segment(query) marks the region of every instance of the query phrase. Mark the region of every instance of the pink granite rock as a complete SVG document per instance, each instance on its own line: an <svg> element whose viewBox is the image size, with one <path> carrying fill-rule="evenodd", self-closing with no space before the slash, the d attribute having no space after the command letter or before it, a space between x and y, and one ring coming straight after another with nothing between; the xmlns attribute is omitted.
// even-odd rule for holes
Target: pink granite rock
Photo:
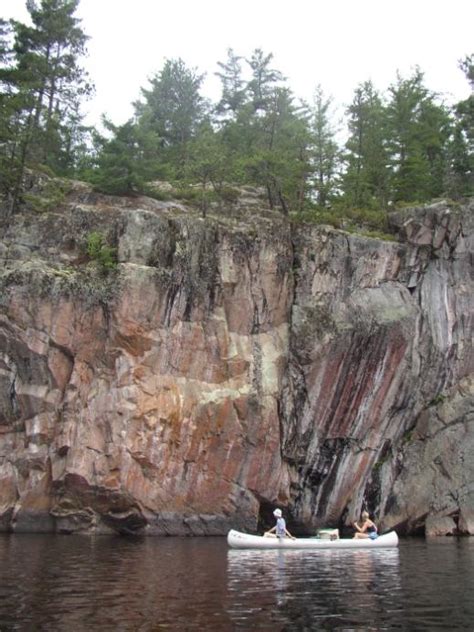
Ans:
<svg viewBox="0 0 474 632"><path fill-rule="evenodd" d="M46 214L19 213L2 226L0 330L0 529L16 531L133 532L152 534L223 534L231 527L254 529L276 503L284 507L297 528L348 524L367 506L381 524L416 532L434 505L439 516L461 512L463 530L471 532L468 512L473 476L473 462L455 463L455 445L472 445L472 422L466 408L471 392L466 379L472 369L472 281L469 264L472 210L448 220L444 208L414 210L414 221L421 227L408 235L408 243L382 241L315 226L294 227L282 217L266 213L202 220L180 204L144 199L126 200L95 194L82 185L74 188L62 210ZM117 271L105 276L84 254L84 244L91 231L99 231L118 249ZM436 459L448 445L447 457ZM434 403L440 393L447 399Z"/></svg>

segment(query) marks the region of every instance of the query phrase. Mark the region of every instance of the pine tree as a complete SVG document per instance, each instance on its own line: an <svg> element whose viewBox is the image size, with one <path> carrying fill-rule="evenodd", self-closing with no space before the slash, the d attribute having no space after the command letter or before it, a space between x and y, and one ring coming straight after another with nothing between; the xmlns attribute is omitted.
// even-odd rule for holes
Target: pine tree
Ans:
<svg viewBox="0 0 474 632"><path fill-rule="evenodd" d="M189 158L187 166L187 176L191 182L200 184L200 207L204 218L207 211L209 199L216 196L221 197L225 194L226 183L232 179L231 164L227 148L224 143L222 133L214 130L209 121L202 124L195 137L190 143L189 152Z"/></svg>
<svg viewBox="0 0 474 632"><path fill-rule="evenodd" d="M17 78L13 64L13 32L12 25L4 20L0 19L0 193L7 196L14 186L15 176L12 167L15 151L16 121L18 104L18 100L15 95L15 89Z"/></svg>
<svg viewBox="0 0 474 632"><path fill-rule="evenodd" d="M474 194L474 54L465 57L459 64L460 69L464 72L471 87L471 93L468 98L456 104L454 108L454 116L453 133L449 145L449 162L446 174L446 184L449 194L456 198Z"/></svg>
<svg viewBox="0 0 474 632"><path fill-rule="evenodd" d="M3 95L6 88L5 81L7 81L8 71L11 68L13 60L13 29L11 23L0 18L0 94Z"/></svg>
<svg viewBox="0 0 474 632"><path fill-rule="evenodd" d="M42 0L40 6L32 0L27 0L27 6L32 22L32 27L13 20L14 41L12 67L7 69L9 89L2 106L2 127L9 129L9 141L3 155L7 177L6 187L10 196L12 206L16 206L21 193L24 172L28 165L45 164L59 172L71 159L71 126L77 125L80 118L78 105L91 91L86 74L79 65L79 59L85 52L86 37L82 30L78 19L74 16L79 0ZM65 147L69 157L64 156Z"/></svg>
<svg viewBox="0 0 474 632"><path fill-rule="evenodd" d="M294 100L290 90L282 85L284 75L270 66L274 55L265 53L260 49L256 49L247 61L252 75L244 90L238 82L238 104L231 117L222 124L222 138L226 148L226 154L235 179L264 188L270 208L280 208L285 214L292 208L299 208L303 204L309 172L309 138L307 121L301 110L294 105Z"/></svg>
<svg viewBox="0 0 474 632"><path fill-rule="evenodd" d="M321 86L317 86L314 97L314 103L311 115L311 132L312 136L311 161L313 168L312 184L318 205L325 206L329 201L337 185L337 174L339 162L339 152L337 144L334 139L335 134L331 124L329 113L332 101L324 96Z"/></svg>
<svg viewBox="0 0 474 632"><path fill-rule="evenodd" d="M385 110L380 96L371 81L366 81L356 88L353 101L347 112L349 116L349 137L346 144L346 171L343 178L343 189L345 200L350 206L363 207L384 206L387 200L387 168L388 158L385 146Z"/></svg>
<svg viewBox="0 0 474 632"><path fill-rule="evenodd" d="M36 145L30 147L30 153L34 153L38 161L47 161L54 169L60 150L62 132L67 125L63 123L64 118L70 108L90 93L92 87L88 84L86 72L79 66L79 59L84 55L87 38L80 25L79 19L74 16L80 0L42 0L41 6L32 0L28 0L27 5L33 25L32 27L15 23L16 36L15 47L19 71L24 71L29 91L35 95L29 126Z"/></svg>
<svg viewBox="0 0 474 632"><path fill-rule="evenodd" d="M221 115L226 115L234 120L238 111L246 101L246 90L245 83L242 77L242 70L241 63L242 57L235 55L233 49L229 48L227 52L228 57L226 62L218 62L221 72L214 73L220 78L222 85L222 95L220 100L216 107L216 112Z"/></svg>
<svg viewBox="0 0 474 632"><path fill-rule="evenodd" d="M164 156L170 165L175 171L177 178L184 175L187 161L189 144L195 135L207 112L207 104L200 91L204 76L197 73L196 69L187 68L185 64L181 59L166 61L162 70L150 80L151 89L142 89L143 101L135 104L136 114L138 122L144 131L148 130L160 138Z"/></svg>
<svg viewBox="0 0 474 632"><path fill-rule="evenodd" d="M446 147L449 136L450 122L447 109L436 102L436 97L425 87L423 74L418 68L407 80L398 75L396 82L389 87L390 98L387 107L388 133L388 147L391 154L392 165L391 194L394 201L400 200L410 202L427 200L442 193L442 185L446 156Z"/></svg>
<svg viewBox="0 0 474 632"><path fill-rule="evenodd" d="M301 209L305 196L307 180L311 171L309 163L310 139L306 115L293 104L293 96L288 88L275 88L273 93L267 93L265 99L265 110L259 113L254 112L247 135L251 140L246 154L242 161L245 172L254 184L265 187L267 197L270 208L279 207L285 215L293 208Z"/></svg>
<svg viewBox="0 0 474 632"><path fill-rule="evenodd" d="M272 98L276 87L285 79L279 70L270 68L273 57L272 53L265 55L261 49L257 48L253 52L250 58L247 62L251 69L252 77L247 85L247 89L251 96L252 103L255 110L265 110Z"/></svg>
<svg viewBox="0 0 474 632"><path fill-rule="evenodd" d="M112 133L112 139L102 139L103 146L98 158L98 167L89 177L96 189L102 192L117 195L134 195L144 192L148 181L157 174L157 164L156 159L158 142L158 138L148 131L146 132L131 120L120 126L116 126L105 118L104 125L108 131Z"/></svg>

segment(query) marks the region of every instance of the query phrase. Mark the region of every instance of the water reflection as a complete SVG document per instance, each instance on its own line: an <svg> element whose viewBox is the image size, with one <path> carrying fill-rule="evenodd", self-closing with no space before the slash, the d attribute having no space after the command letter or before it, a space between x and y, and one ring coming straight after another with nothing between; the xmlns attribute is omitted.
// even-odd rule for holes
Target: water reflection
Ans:
<svg viewBox="0 0 474 632"><path fill-rule="evenodd" d="M367 630L378 630L387 606L387 591L394 595L400 590L399 553L397 549L370 551L303 551L279 550L271 551L228 551L228 588L232 607L229 611L235 625L241 624L249 616L262 629L293 629L283 627L290 622L297 629L335 629L334 626L356 624ZM371 620L365 620L364 614L369 613L379 621L375 627L371 627Z"/></svg>
<svg viewBox="0 0 474 632"><path fill-rule="evenodd" d="M42 630L49 632L130 631L153 632L157 630L223 632L238 630L267 630L285 632L312 630L472 630L474 618L474 539L426 541L422 540L402 541L398 550L310 551L261 551L229 550L225 538L155 538L133 539L106 537L0 535L0 632Z"/></svg>
<svg viewBox="0 0 474 632"><path fill-rule="evenodd" d="M139 539L128 539L117 537L88 538L60 536L9 536L0 538L0 630L44 629L50 631L70 630L76 632L94 627L101 630L144 630L167 629L203 630L210 620L216 623L214 629L226 629L229 623L227 614L215 605L223 601L226 582L226 573L222 538L195 540L175 538ZM221 555L215 556L216 539Z"/></svg>

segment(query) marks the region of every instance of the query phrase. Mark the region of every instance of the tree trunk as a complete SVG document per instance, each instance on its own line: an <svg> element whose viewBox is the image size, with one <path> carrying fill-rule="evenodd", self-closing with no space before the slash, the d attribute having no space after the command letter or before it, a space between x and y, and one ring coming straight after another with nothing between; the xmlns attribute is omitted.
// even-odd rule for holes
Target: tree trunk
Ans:
<svg viewBox="0 0 474 632"><path fill-rule="evenodd" d="M46 129L49 130L52 116L54 103L54 99L56 94L56 75L53 71L50 82L50 90L48 104L47 118L46 125ZM61 50L60 46L58 44L56 54L56 58L54 66L55 70L57 68Z"/></svg>
<svg viewBox="0 0 474 632"><path fill-rule="evenodd" d="M288 216L289 212L288 206L280 189L278 191L278 195L282 209L283 214L286 216Z"/></svg>

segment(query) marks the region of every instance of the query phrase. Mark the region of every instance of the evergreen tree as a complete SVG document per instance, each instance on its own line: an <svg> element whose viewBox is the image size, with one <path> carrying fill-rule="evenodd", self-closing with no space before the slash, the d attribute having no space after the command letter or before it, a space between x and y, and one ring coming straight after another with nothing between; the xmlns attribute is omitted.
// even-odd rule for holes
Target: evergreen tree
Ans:
<svg viewBox="0 0 474 632"><path fill-rule="evenodd" d="M1 90L0 94L3 94L4 90L4 83L9 68L12 64L13 52L13 31L11 23L0 18L0 82Z"/></svg>
<svg viewBox="0 0 474 632"><path fill-rule="evenodd" d="M256 49L247 61L252 75L244 91L241 82L232 84L238 86L238 98L234 101L236 105L231 118L224 122L222 129L222 138L226 148L227 159L236 180L264 187L270 208L279 207L285 214L292 208L299 208L303 204L308 176L310 172L308 148L310 143L307 122L301 111L294 104L290 89L277 85L283 81L283 75L277 70L271 68L272 54L264 54L261 49Z"/></svg>
<svg viewBox="0 0 474 632"><path fill-rule="evenodd" d="M7 194L12 189L15 179L11 165L15 146L16 120L18 103L15 97L15 89L17 78L13 64L13 30L10 23L0 19L0 193Z"/></svg>
<svg viewBox="0 0 474 632"><path fill-rule="evenodd" d="M227 52L228 57L226 62L218 62L221 72L214 73L220 78L222 85L222 96L216 108L217 113L227 115L231 118L235 118L238 111L246 101L246 89L244 81L242 77L241 57L234 54L233 49L229 48Z"/></svg>
<svg viewBox="0 0 474 632"><path fill-rule="evenodd" d="M426 199L429 199L441 196L445 194L444 180L444 175L447 168L448 156L448 145L452 129L452 122L448 107L435 103L434 98L430 98L423 103L421 108L419 124L419 130L420 142L424 156L428 163L429 167L429 175L428 190Z"/></svg>
<svg viewBox="0 0 474 632"><path fill-rule="evenodd" d="M161 72L151 79L151 89L142 89L144 101L135 104L137 120L144 131L149 131L159 137L164 151L164 155L170 166L173 166L178 177L184 175L187 161L189 144L206 115L207 111L207 104L200 91L204 76L197 73L196 69L189 69L181 59L167 60Z"/></svg>
<svg viewBox="0 0 474 632"><path fill-rule="evenodd" d="M474 55L468 55L459 64L471 86L471 93L468 98L458 103L454 109L454 117L453 134L449 146L449 163L446 178L447 191L455 198L474 194Z"/></svg>
<svg viewBox="0 0 474 632"><path fill-rule="evenodd" d="M309 157L310 139L306 117L295 107L290 90L286 88L275 88L272 94L267 93L265 97L265 111L253 114L248 135L252 139L242 163L246 174L250 177L253 183L265 188L270 208L280 207L283 213L287 215L291 208L301 208L305 197L307 180L310 172Z"/></svg>
<svg viewBox="0 0 474 632"><path fill-rule="evenodd" d="M348 116L349 137L346 144L346 170L343 180L343 189L346 202L351 206L359 207L384 205L387 200L387 168L388 158L385 145L385 110L380 96L371 81L366 81L356 88L353 101L347 110Z"/></svg>
<svg viewBox="0 0 474 632"><path fill-rule="evenodd" d="M62 122L69 109L74 107L79 101L90 93L92 87L88 84L86 74L79 64L80 57L84 55L87 38L80 25L79 19L74 16L80 0L42 0L41 6L32 0L27 0L27 6L33 26L27 26L17 22L15 26L16 33L15 48L19 70L24 71L29 91L34 94L33 107L28 122L37 146L30 145L30 152L41 162L47 161L54 169L60 151L62 131L68 126Z"/></svg>
<svg viewBox="0 0 474 632"><path fill-rule="evenodd" d="M339 159L339 150L334 138L335 133L331 125L329 114L332 99L326 99L320 85L315 90L313 107L311 117L311 130L312 136L311 159L313 170L312 184L318 205L325 206L329 201L337 186L337 174Z"/></svg>
<svg viewBox="0 0 474 632"><path fill-rule="evenodd" d="M205 122L201 126L197 134L190 144L189 151L189 158L187 168L187 175L191 181L199 183L201 191L200 207L205 218L209 200L212 195L222 196L227 182L232 179L231 166L227 149L223 141L222 133L215 131L209 122Z"/></svg>
<svg viewBox="0 0 474 632"><path fill-rule="evenodd" d="M284 77L279 71L270 67L273 57L272 53L265 55L261 49L257 48L253 52L250 59L247 60L248 65L250 66L252 77L247 86L255 110L265 110L269 103L273 97L275 89L279 83L283 81Z"/></svg>
<svg viewBox="0 0 474 632"><path fill-rule="evenodd" d="M145 132L131 120L120 126L116 126L104 118L104 124L107 130L113 134L111 139L102 139L103 146L98 158L98 167L89 178L98 190L105 193L120 195L133 195L144 192L147 186L147 182L157 174L156 156L158 149L158 138L149 131Z"/></svg>
<svg viewBox="0 0 474 632"><path fill-rule="evenodd" d="M424 201L441 194L446 155L446 149L450 124L449 115L445 107L436 103L436 98L424 85L423 74L418 68L408 80L398 76L396 83L389 87L390 98L387 106L388 134L388 145L391 155L393 172L391 184L391 193L394 200L413 201Z"/></svg>
<svg viewBox="0 0 474 632"><path fill-rule="evenodd" d="M12 20L14 33L13 66L3 70L3 84L6 80L10 89L2 97L2 129L8 129L7 143L1 148L6 176L6 188L14 207L20 195L24 171L27 165L42 163L60 171L72 159L64 154L72 151L70 125L77 125L80 118L77 104L92 91L85 73L79 65L79 57L85 53L86 37L82 30L78 19L74 16L79 0L42 0L40 6L32 0L27 0L27 6L32 22L32 27ZM64 141L69 134L69 142Z"/></svg>

